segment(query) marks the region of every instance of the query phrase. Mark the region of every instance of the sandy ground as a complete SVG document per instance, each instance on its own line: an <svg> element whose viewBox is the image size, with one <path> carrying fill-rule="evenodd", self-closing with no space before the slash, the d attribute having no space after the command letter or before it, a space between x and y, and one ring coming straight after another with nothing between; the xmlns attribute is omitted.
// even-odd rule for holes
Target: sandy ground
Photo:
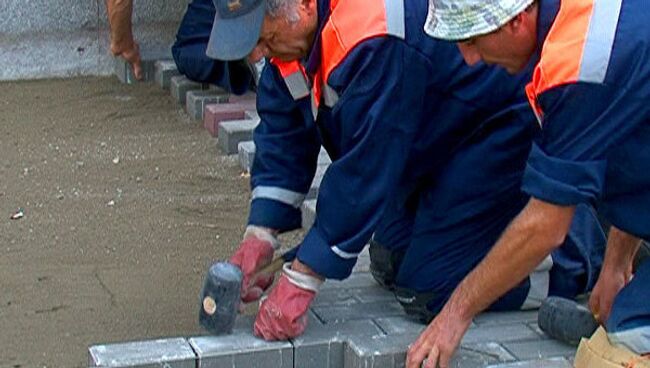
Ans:
<svg viewBox="0 0 650 368"><path fill-rule="evenodd" d="M0 291L0 367L82 367L86 365L86 348L90 344L202 333L197 322L198 296L204 271L213 260L227 258L239 242L244 226L249 200L248 179L242 176L235 158L219 155L213 138L196 122L192 122L166 93L153 84L122 85L114 78L79 78L73 79L0 84ZM24 208L25 217L16 221L9 218L20 207Z"/></svg>

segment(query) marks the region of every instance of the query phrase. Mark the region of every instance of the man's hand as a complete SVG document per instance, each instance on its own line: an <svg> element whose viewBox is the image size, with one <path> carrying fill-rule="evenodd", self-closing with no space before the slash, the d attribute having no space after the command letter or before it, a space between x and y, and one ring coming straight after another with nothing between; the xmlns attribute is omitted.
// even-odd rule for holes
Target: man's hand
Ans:
<svg viewBox="0 0 650 368"><path fill-rule="evenodd" d="M593 290L589 300L589 306L596 319L600 324L604 324L608 318L615 298L620 291L627 283L630 277L627 272L611 271L602 270L598 280Z"/></svg>
<svg viewBox="0 0 650 368"><path fill-rule="evenodd" d="M142 68L141 63L141 58L138 43L131 37L130 43L129 41L127 45L119 45L112 42L111 45L111 51L114 56L121 57L127 61L131 65L134 75L137 80L142 80L143 76Z"/></svg>
<svg viewBox="0 0 650 368"><path fill-rule="evenodd" d="M236 253L230 258L230 263L239 266L243 274L241 297L242 302L248 303L259 299L263 293L273 282L274 274L258 275L257 279L252 279L260 269L267 265L272 261L274 250L278 248L279 244L272 230L255 226L248 226L244 236L244 239Z"/></svg>
<svg viewBox="0 0 650 368"><path fill-rule="evenodd" d="M406 368L420 368L421 366L427 368L447 368L454 353L459 346L463 336L471 323L471 319L465 319L459 314L454 312L448 303L425 330L409 348L407 353Z"/></svg>
<svg viewBox="0 0 650 368"><path fill-rule="evenodd" d="M615 298L619 292L630 280L632 276L632 268L634 257L641 243L640 239L616 228L612 226L609 233L606 252L601 273L590 297L589 304L591 310L597 320L603 325L608 318Z"/></svg>
<svg viewBox="0 0 650 368"><path fill-rule="evenodd" d="M283 273L275 287L267 299L262 302L254 326L255 335L269 341L278 340L284 340L295 337L303 333L307 325L307 312L323 280L307 267L296 260L291 267L287 262L283 269Z"/></svg>

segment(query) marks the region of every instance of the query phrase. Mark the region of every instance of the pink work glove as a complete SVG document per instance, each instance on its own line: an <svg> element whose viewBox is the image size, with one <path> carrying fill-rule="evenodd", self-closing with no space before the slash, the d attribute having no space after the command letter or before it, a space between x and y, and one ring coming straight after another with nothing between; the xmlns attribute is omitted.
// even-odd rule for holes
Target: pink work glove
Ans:
<svg viewBox="0 0 650 368"><path fill-rule="evenodd" d="M274 251L279 245L278 241L272 233L268 230L260 227L252 226L248 226L244 236L244 239L239 248L231 258L230 263L239 266L243 274L241 297L242 302L247 303L258 300L266 289L273 283L274 276L272 273L268 274L260 275L254 280L252 279L258 271L271 262L273 257Z"/></svg>
<svg viewBox="0 0 650 368"><path fill-rule="evenodd" d="M291 270L290 263L286 263L283 268L283 273L276 286L267 298L261 304L254 326L255 335L269 341L276 340L284 340L295 337L303 333L307 325L307 314L309 307L316 295L319 288L323 281L315 277Z"/></svg>

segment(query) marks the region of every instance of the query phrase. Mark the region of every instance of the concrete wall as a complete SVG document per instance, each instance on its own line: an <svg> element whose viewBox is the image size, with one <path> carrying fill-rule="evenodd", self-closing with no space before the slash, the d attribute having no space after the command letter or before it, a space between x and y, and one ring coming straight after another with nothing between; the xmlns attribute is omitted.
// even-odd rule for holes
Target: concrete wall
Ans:
<svg viewBox="0 0 650 368"><path fill-rule="evenodd" d="M113 69L112 57L109 51L109 36L106 9L104 0L0 0L0 80L32 79L81 75L106 75L111 73ZM134 31L136 38L140 43L143 54L167 52L174 39L178 24L190 0L134 0Z"/></svg>

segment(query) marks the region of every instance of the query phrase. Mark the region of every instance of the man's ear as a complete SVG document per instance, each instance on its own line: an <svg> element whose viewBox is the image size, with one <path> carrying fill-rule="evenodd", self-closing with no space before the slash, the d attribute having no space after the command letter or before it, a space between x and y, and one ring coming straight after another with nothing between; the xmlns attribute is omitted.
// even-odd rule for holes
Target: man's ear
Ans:
<svg viewBox="0 0 650 368"><path fill-rule="evenodd" d="M307 12L308 14L315 13L317 10L317 0L300 0L300 7L301 7L303 11Z"/></svg>
<svg viewBox="0 0 650 368"><path fill-rule="evenodd" d="M521 32L524 28L526 21L526 12L522 12L518 14L506 24L504 28L506 29L513 34L517 34Z"/></svg>

